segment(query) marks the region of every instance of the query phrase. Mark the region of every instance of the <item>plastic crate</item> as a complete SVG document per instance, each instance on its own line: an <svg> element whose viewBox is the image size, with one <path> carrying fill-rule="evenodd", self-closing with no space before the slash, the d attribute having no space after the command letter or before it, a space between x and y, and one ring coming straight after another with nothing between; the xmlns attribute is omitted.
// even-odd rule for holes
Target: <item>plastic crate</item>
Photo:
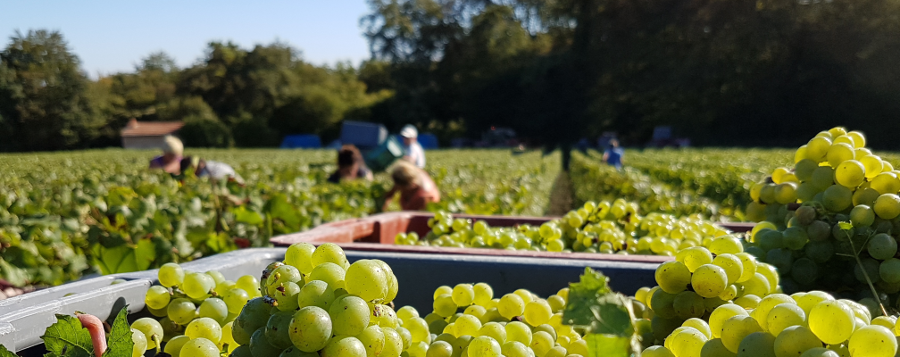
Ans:
<svg viewBox="0 0 900 357"><path fill-rule="evenodd" d="M433 213L405 211L379 214L364 218L347 220L323 224L309 231L273 237L270 241L277 246L286 246L299 242L307 242L315 244L327 242L336 243L348 250L426 254L522 257L541 258L654 263L656 264L673 259L673 257L645 255L622 255L618 254L542 252L519 250L515 251L499 249L438 247L422 246L394 245L394 238L398 233L415 232L423 237L430 229L427 225L428 220L433 217ZM510 227L524 224L539 225L556 217L521 217L466 215L454 215L454 217L486 221L491 227ZM753 224L739 223L721 225L734 232L745 232L752 229Z"/></svg>
<svg viewBox="0 0 900 357"><path fill-rule="evenodd" d="M523 287L542 296L548 296L578 279L586 267L597 269L609 277L612 288L630 295L640 287L654 285L654 264L598 260L592 261L569 259L543 259L524 257L458 255L445 255L347 250L346 255L351 262L361 259L381 259L390 265L399 282L399 293L395 303L397 307L411 305L423 312L431 311L434 290L441 285L453 286L460 283L486 282L492 286L496 297L511 292ZM130 321L145 316L144 298L149 287L156 282L157 269L139 272L114 275L85 280L78 285L69 284L49 289L45 296L64 291L73 295L48 299L30 294L23 295L19 302L20 309L0 315L0 343L23 356L42 356L45 351L40 337L50 325L56 321L55 314L73 314L76 310L95 315L102 319L109 319L127 303ZM183 269L195 271L219 270L227 279L235 279L244 274L258 275L270 262L283 259L286 248L260 248L242 250L213 256L182 264ZM127 279L125 283L109 285L112 279Z"/></svg>
<svg viewBox="0 0 900 357"><path fill-rule="evenodd" d="M363 150L374 148L382 144L388 138L388 132L385 126L378 124L345 120L342 125L340 140L343 144L352 144Z"/></svg>

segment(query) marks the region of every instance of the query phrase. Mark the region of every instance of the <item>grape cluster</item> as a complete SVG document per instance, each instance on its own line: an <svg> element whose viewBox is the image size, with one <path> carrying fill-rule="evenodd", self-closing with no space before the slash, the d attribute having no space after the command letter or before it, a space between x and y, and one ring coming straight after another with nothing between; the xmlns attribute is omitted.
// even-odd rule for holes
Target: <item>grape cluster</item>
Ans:
<svg viewBox="0 0 900 357"><path fill-rule="evenodd" d="M544 300L523 288L495 299L492 287L484 283L472 284L459 284L453 287L441 286L434 291L433 311L422 318L416 309L406 306L396 310L403 326L398 329L404 337L405 352L411 357L453 357L457 356L514 357L577 357L588 356L587 344L580 333L572 327L562 323L562 311L567 305L568 287Z"/></svg>
<svg viewBox="0 0 900 357"><path fill-rule="evenodd" d="M855 291L854 299L861 299L878 315L882 308L873 309L881 303L890 306L900 291L900 261L897 257L897 239L900 235L900 171L866 148L863 134L837 127L820 133L796 151L794 168L781 167L774 170L769 180L755 184L749 192L753 201L748 208L748 216L759 222L749 238L754 246L748 252L777 267L783 278L784 290L790 292L814 288L832 291ZM867 282L872 282L876 290L874 295Z"/></svg>
<svg viewBox="0 0 900 357"><path fill-rule="evenodd" d="M242 276L236 281L226 280L219 271L198 272L186 271L174 263L167 263L158 270L159 285L152 286L146 294L145 303L151 314L162 319L144 318L136 320L132 325L132 330L140 333L134 333L132 338L136 341L134 356L143 356L144 351L164 346L162 350L172 356L191 356L206 357L219 356L221 352L228 352L236 348L237 344L232 337L233 321L250 299L260 296L257 279L250 275Z"/></svg>
<svg viewBox="0 0 900 357"><path fill-rule="evenodd" d="M785 357L790 356L813 357L894 357L898 349L897 336L900 330L895 317L872 317L868 308L852 300L838 299L823 291L813 291L788 295L781 293L778 274L771 265L757 261L752 255L741 251L740 242L717 240L706 247L694 247L679 251L675 261L664 263L656 271L657 287L638 289L632 302L636 314L635 329L645 347L643 357L693 357L764 356Z"/></svg>
<svg viewBox="0 0 900 357"><path fill-rule="evenodd" d="M389 266L381 260L359 260L350 265L341 247L328 243L316 247L306 243L298 243L289 247L283 262L274 262L267 266L259 281L260 296L249 300L235 320L231 333L238 345L229 356L276 356L287 357L319 355L323 357L353 356L358 357L372 356L399 357L403 350L402 341L396 329L401 322L390 305L398 291L397 280Z"/></svg>
<svg viewBox="0 0 900 357"><path fill-rule="evenodd" d="M588 202L581 208L569 212L562 217L537 226L525 224L515 227L491 227L485 222L459 218L454 219L450 214L439 212L427 223L431 229L425 237L420 238L415 232L398 234L395 238L396 244L411 245L487 248L563 252L583 252L613 254L673 255L680 249L702 245L705 240L727 234L726 230L699 215L692 215L679 218L669 214L652 213L642 216L638 211L638 205L620 199L611 203L604 201L599 203Z"/></svg>

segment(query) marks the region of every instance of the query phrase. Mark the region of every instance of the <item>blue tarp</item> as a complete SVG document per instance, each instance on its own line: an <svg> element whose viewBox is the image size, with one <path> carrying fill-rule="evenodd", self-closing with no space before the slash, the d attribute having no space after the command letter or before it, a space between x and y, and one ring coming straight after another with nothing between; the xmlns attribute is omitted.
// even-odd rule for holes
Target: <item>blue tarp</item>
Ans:
<svg viewBox="0 0 900 357"><path fill-rule="evenodd" d="M359 122L344 120L342 127L340 139L343 144L352 144L363 150L370 149L379 146L387 139L388 131L383 125L363 122Z"/></svg>
<svg viewBox="0 0 900 357"><path fill-rule="evenodd" d="M305 134L303 135L289 135L284 138L281 144L281 148L321 148L322 146L321 141L318 135Z"/></svg>
<svg viewBox="0 0 900 357"><path fill-rule="evenodd" d="M438 149L438 140L434 134L426 133L418 135L417 140L423 149Z"/></svg>

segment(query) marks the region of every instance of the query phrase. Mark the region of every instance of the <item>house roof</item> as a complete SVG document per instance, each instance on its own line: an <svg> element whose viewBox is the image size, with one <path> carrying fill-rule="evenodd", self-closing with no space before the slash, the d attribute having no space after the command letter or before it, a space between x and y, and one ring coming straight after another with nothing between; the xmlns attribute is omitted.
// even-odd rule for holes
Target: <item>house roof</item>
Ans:
<svg viewBox="0 0 900 357"><path fill-rule="evenodd" d="M131 119L126 127L121 130L121 137L135 137L158 136L163 136L171 134L175 132L184 126L184 122L140 122L134 119Z"/></svg>

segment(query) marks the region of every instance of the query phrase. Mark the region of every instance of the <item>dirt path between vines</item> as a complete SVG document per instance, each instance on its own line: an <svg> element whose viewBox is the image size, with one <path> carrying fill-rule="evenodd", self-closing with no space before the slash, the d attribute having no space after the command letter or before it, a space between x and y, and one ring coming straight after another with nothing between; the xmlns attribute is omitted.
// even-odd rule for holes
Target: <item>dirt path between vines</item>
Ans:
<svg viewBox="0 0 900 357"><path fill-rule="evenodd" d="M551 190L549 206L546 216L560 216L564 215L574 208L574 193L569 175L565 171L561 171L555 180Z"/></svg>

